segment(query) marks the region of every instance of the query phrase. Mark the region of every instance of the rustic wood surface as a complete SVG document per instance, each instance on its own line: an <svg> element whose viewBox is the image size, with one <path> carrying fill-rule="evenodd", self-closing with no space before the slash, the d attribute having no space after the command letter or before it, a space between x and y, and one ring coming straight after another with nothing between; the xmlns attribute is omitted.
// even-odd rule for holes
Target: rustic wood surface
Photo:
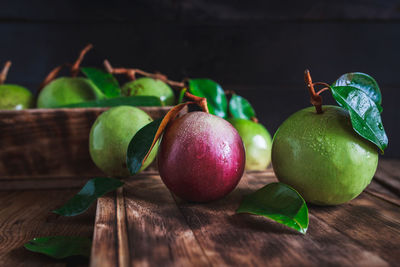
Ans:
<svg viewBox="0 0 400 267"><path fill-rule="evenodd" d="M99 199L94 234L94 245L92 249L91 266L272 266L344 266L397 266L400 261L400 177L400 161L381 161L376 176L368 188L356 199L346 204L334 207L321 207L309 205L310 223L306 236L262 217L245 214L234 214L243 196L267 184L276 180L272 170L245 174L236 190L222 200L205 204L188 203L172 195L163 184L157 173L138 175L129 179L123 189Z"/></svg>
<svg viewBox="0 0 400 267"><path fill-rule="evenodd" d="M75 257L65 260L55 260L43 255L31 252L23 248L23 244L36 237L58 235L91 237L93 233L95 206L91 207L86 213L75 217L63 217L54 215L51 211L63 204L76 193L77 189L59 189L53 188L52 190L44 189L34 190L36 189L22 190L0 191L0 266L74 266L88 266L88 261L80 257Z"/></svg>
<svg viewBox="0 0 400 267"><path fill-rule="evenodd" d="M98 115L99 115L108 108L79 108L75 109L36 109L17 111L12 111L0 110L0 179L27 179L50 177L68 177L102 175L101 171L95 166L90 157L88 147L89 145L88 140L91 127ZM140 107L154 119L162 116L168 111L170 107Z"/></svg>
<svg viewBox="0 0 400 267"><path fill-rule="evenodd" d="M49 212L67 201L88 178L84 177L73 177L32 179L36 184L28 179L0 180L0 232L0 266L118 266L288 266L397 266L400 259L400 161L396 160L381 160L375 177L364 193L349 203L335 207L324 207L310 206L310 224L307 234L303 235L263 217L234 213L242 197L267 183L275 181L273 171L246 173L238 188L222 200L205 204L188 203L173 196L162 183L156 172L147 172L128 179L124 188L99 199L96 209L94 204L86 214L71 218L59 217ZM92 257L89 261L79 257L57 260L25 250L22 246L32 238L50 235L73 235L93 237ZM16 181L25 181L21 187ZM60 179L59 185L53 181Z"/></svg>

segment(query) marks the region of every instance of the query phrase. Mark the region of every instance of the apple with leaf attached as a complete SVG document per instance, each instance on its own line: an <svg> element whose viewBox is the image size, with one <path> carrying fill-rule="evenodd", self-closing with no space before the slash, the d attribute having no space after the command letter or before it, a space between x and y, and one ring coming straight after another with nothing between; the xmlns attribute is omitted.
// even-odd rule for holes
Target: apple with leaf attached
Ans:
<svg viewBox="0 0 400 267"><path fill-rule="evenodd" d="M288 118L279 128L274 136L272 148L272 162L274 170L279 181L290 185L297 190L308 202L320 205L334 205L344 203L356 197L367 187L374 175L378 162L378 148L382 151L386 148L388 140L381 121L380 112L382 111L380 90L376 82L371 76L361 73L350 73L343 75L332 85L324 83L313 83L308 70L305 74L306 83L311 95L311 102L315 107L306 108L297 112ZM340 106L323 106L320 93L329 89ZM315 92L314 86L319 85L326 86L321 91Z"/></svg>

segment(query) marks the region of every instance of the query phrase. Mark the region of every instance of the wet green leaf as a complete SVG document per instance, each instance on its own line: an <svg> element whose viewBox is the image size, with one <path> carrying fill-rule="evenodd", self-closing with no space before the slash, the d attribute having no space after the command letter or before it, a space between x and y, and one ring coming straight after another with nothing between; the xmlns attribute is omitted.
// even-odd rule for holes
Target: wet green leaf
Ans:
<svg viewBox="0 0 400 267"><path fill-rule="evenodd" d="M142 165L143 160L150 149L152 145L154 138L161 123L163 118L160 118L148 124L140 129L135 135L130 142L128 147L127 154L127 165L129 170L132 175L136 174L140 169Z"/></svg>
<svg viewBox="0 0 400 267"><path fill-rule="evenodd" d="M90 239L85 237L61 236L52 236L48 237L42 237L36 238L23 245L28 250L34 252L41 253L56 259L60 259L72 256L83 256L88 258L90 257L91 245L92 243Z"/></svg>
<svg viewBox="0 0 400 267"><path fill-rule="evenodd" d="M189 92L196 96L203 97L207 98L209 112L220 117L225 118L227 117L227 101L225 93L221 86L215 82L209 79L190 79L189 82Z"/></svg>
<svg viewBox="0 0 400 267"><path fill-rule="evenodd" d="M120 96L121 94L121 90L119 85L118 82L113 75L100 69L89 67L83 67L85 68L81 68L81 70L87 77L90 80L100 89L107 98L111 98Z"/></svg>
<svg viewBox="0 0 400 267"><path fill-rule="evenodd" d="M88 181L80 191L63 206L59 209L52 211L55 213L64 216L75 216L80 214L84 212L95 202L97 198L102 196L107 193L112 191L123 185L123 182L117 179L111 178L105 178L102 177L98 178L94 178Z"/></svg>
<svg viewBox="0 0 400 267"><path fill-rule="evenodd" d="M373 78L367 74L358 72L348 73L344 74L335 81L332 86L350 86L355 87L361 90L365 93L374 101L378 108L381 113L382 111L381 103L382 99L381 92L377 83L374 78Z"/></svg>
<svg viewBox="0 0 400 267"><path fill-rule="evenodd" d="M111 107L124 105L135 106L161 106L161 102L158 97L150 96L131 96L127 97L118 97L106 99L96 100L71 104L60 107L63 108L75 108L96 107Z"/></svg>
<svg viewBox="0 0 400 267"><path fill-rule="evenodd" d="M333 96L339 105L349 111L351 121L353 128L359 135L377 145L381 150L383 152L389 142L382 123L380 113L374 101L363 91L355 87L349 86L332 86L331 89Z"/></svg>
<svg viewBox="0 0 400 267"><path fill-rule="evenodd" d="M255 111L249 102L244 98L235 94L233 94L230 100L229 105L229 111L232 117L235 118L239 118L251 120L250 119L256 116Z"/></svg>
<svg viewBox="0 0 400 267"><path fill-rule="evenodd" d="M271 183L249 195L245 196L236 212L239 213L249 213L266 217L296 230L304 234L305 234L308 228L309 219L307 206L304 200L297 191L285 184L281 183Z"/></svg>

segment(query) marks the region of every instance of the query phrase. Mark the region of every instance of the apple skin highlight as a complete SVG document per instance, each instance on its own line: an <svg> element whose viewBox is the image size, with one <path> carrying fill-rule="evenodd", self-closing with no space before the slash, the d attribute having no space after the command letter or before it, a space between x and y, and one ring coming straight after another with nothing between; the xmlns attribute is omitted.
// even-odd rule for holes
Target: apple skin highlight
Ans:
<svg viewBox="0 0 400 267"><path fill-rule="evenodd" d="M161 178L168 188L175 194L181 198L189 201L200 202L206 202L219 199L231 192L236 186L240 180L243 174L245 165L245 152L242 140L235 128L227 121L219 117L202 112L191 112L177 119L170 124L166 130L162 139L158 155L158 166Z"/></svg>

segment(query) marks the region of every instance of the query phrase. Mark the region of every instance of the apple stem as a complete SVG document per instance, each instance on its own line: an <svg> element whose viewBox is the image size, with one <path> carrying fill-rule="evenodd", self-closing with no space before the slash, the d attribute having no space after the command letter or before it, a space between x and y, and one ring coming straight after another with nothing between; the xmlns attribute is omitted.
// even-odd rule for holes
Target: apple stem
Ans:
<svg viewBox="0 0 400 267"><path fill-rule="evenodd" d="M259 122L258 118L254 117L253 118L252 116L250 120L256 123L258 123Z"/></svg>
<svg viewBox="0 0 400 267"><path fill-rule="evenodd" d="M43 88L57 77L59 73L62 69L63 68L70 65L70 69L71 77L76 77L79 73L79 71L80 65L83 59L87 52L91 50L93 47L92 43L85 46L85 47L80 53L79 57L78 58L72 66L71 65L70 63L65 63L61 65L54 68L46 77L40 85L36 94L38 97L38 95Z"/></svg>
<svg viewBox="0 0 400 267"><path fill-rule="evenodd" d="M185 96L191 100L193 100L199 106L200 106L203 111L204 112L209 113L207 102L207 99L204 97L199 97L192 94L187 91L185 92Z"/></svg>
<svg viewBox="0 0 400 267"><path fill-rule="evenodd" d="M180 82L173 81L168 79L166 75L159 73L160 72L152 73L146 72L142 70L134 68L113 68L109 61L105 59L104 64L104 65L107 71L112 74L124 74L132 81L136 79L136 74L139 74L146 77L150 77L151 78L160 80L174 87L182 88L186 87L185 83L184 81Z"/></svg>
<svg viewBox="0 0 400 267"><path fill-rule="evenodd" d="M7 78L8 72L12 64L11 61L7 61L4 66L0 74L0 85L4 83L5 82Z"/></svg>
<svg viewBox="0 0 400 267"><path fill-rule="evenodd" d="M48 84L57 77L59 73L62 69L63 67L67 66L67 64L63 64L63 65L58 66L53 69L45 78L40 85L38 90L37 93L37 94Z"/></svg>
<svg viewBox="0 0 400 267"><path fill-rule="evenodd" d="M80 65L84 57L87 53L88 52L93 48L93 45L89 43L90 44L86 45L80 53L79 56L75 62L71 67L70 71L71 75L71 77L76 77L79 73L79 71Z"/></svg>
<svg viewBox="0 0 400 267"><path fill-rule="evenodd" d="M323 113L322 108L322 97L318 94L315 92L314 85L311 78L310 72L307 68L305 71L305 81L310 94L310 100L311 104L315 106L317 114L321 114Z"/></svg>
<svg viewBox="0 0 400 267"><path fill-rule="evenodd" d="M330 88L331 87L326 87L322 89L317 92L316 94L319 95L323 92L329 90Z"/></svg>

